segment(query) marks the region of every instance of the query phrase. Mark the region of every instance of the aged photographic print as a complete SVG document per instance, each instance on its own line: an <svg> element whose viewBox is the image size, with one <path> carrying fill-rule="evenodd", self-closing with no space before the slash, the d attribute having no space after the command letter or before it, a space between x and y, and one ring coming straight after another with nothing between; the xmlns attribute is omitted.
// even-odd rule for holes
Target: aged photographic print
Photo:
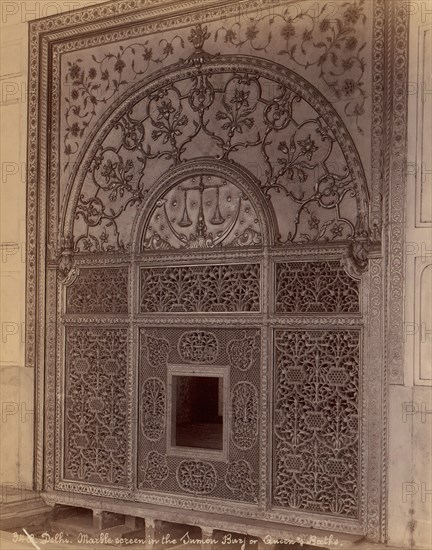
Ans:
<svg viewBox="0 0 432 550"><path fill-rule="evenodd" d="M144 550L432 549L432 131L432 0L5 0L1 1L1 462L0 547L5 550L134 548Z"/></svg>

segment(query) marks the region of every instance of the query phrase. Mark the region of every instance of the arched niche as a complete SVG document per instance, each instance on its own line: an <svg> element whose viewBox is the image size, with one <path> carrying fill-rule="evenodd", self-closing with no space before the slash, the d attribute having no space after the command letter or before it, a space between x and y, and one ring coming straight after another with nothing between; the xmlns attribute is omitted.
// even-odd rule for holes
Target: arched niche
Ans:
<svg viewBox="0 0 432 550"><path fill-rule="evenodd" d="M356 254L355 242L369 240L368 215L369 211L368 190L361 162L353 142L339 116L322 94L308 82L285 67L256 57L215 55L189 59L156 72L151 78L133 87L107 112L85 144L72 172L62 209L61 236L67 244L67 253L108 252L128 253L135 249L137 219L148 206L163 181L172 181L172 175L195 162L198 174L200 159L223 171L229 167L252 185L270 233L267 242L277 246L297 246L314 243L344 243L349 245L365 267L364 247Z"/></svg>

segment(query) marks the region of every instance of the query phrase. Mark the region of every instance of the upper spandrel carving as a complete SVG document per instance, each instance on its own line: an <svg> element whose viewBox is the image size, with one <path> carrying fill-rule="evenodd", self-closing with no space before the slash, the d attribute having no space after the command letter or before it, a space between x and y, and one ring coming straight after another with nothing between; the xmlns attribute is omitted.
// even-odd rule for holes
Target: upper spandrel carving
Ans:
<svg viewBox="0 0 432 550"><path fill-rule="evenodd" d="M198 67L173 66L171 75L160 77L159 86L152 85L152 91L140 91L135 101L122 107L113 119L109 132L95 138L93 156L86 161L87 170L74 212L74 252L126 251L131 249L131 229L136 212L145 202L154 184L176 167L198 159L208 159L241 167L257 182L258 195L264 208L274 210L278 223L273 240L282 244L321 241L346 241L354 239L364 226L367 215L367 191L362 168L353 144L331 107L316 90L288 71L277 74L275 66L259 59L216 56ZM188 193L187 188L213 186L213 221L225 219L216 193L224 193L223 181L204 182L206 175L203 167L200 180L198 167L197 179L176 189ZM208 232L195 226L195 244L191 235L177 231L176 241L192 249L200 237L209 242ZM257 245L253 217L246 227L251 243ZM171 222L173 212L166 210L167 224L182 223L183 217ZM217 241L222 236L220 230L211 232L211 241ZM183 212L185 225L191 221L189 212ZM170 197L169 207L181 201ZM158 241L167 241L158 230Z"/></svg>

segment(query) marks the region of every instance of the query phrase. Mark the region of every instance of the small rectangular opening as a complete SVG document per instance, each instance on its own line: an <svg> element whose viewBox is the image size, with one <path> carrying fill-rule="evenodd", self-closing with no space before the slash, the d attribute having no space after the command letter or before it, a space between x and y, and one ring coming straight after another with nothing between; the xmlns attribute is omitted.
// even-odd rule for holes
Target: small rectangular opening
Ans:
<svg viewBox="0 0 432 550"><path fill-rule="evenodd" d="M223 378L216 376L197 376L175 375L172 378L173 413L172 417L171 446L216 450L223 450Z"/></svg>

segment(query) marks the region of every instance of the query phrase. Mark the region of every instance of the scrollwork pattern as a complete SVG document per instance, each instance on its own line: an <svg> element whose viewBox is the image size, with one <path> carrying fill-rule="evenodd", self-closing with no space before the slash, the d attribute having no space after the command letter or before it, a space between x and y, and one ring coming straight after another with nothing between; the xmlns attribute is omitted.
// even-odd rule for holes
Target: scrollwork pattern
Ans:
<svg viewBox="0 0 432 550"><path fill-rule="evenodd" d="M250 369L256 358L256 352L258 348L257 346L256 337L252 336L246 336L245 331L243 334L243 338L230 340L227 345L227 352L231 366L240 370L241 371L246 371Z"/></svg>
<svg viewBox="0 0 432 550"><path fill-rule="evenodd" d="M177 76L177 82L161 83L159 89L142 98L133 109L123 115L93 156L75 209L74 242L75 252L128 251L131 245L130 227L125 221L131 208L139 207L145 202L149 189L146 174L150 171L153 179L186 161L200 156L199 151L210 151L212 159L244 165L257 176L259 186L277 212L282 208L292 211L292 215L279 221L281 233L275 236L282 243L350 240L358 234L367 215L363 204L364 178L352 158L345 139L338 137L337 125L330 126L314 104L314 98L304 97L296 82L274 82L275 77L263 70L257 72L249 66L231 63L233 72L229 73L219 57L215 68L210 61L189 78ZM211 176L203 173L201 177L170 192L156 202L145 238L144 249L152 250L210 248L220 245L248 246L261 244L259 223L246 196L235 197L231 191L233 209L229 205L228 183L215 179L206 183L204 179ZM219 209L219 193L227 195ZM196 220L190 217L192 208L196 209ZM248 160L252 152L254 160L253 166Z"/></svg>
<svg viewBox="0 0 432 550"><path fill-rule="evenodd" d="M170 346L169 341L164 338L158 338L151 335L147 335L145 339L146 345L147 355L147 359L149 363L153 368L158 369L162 369L166 368L168 360L170 350Z"/></svg>
<svg viewBox="0 0 432 550"><path fill-rule="evenodd" d="M161 454L156 451L150 451L146 458L145 464L142 468L143 472L143 480L149 483L153 487L160 485L167 478L169 474L169 468L167 463L166 456Z"/></svg>

